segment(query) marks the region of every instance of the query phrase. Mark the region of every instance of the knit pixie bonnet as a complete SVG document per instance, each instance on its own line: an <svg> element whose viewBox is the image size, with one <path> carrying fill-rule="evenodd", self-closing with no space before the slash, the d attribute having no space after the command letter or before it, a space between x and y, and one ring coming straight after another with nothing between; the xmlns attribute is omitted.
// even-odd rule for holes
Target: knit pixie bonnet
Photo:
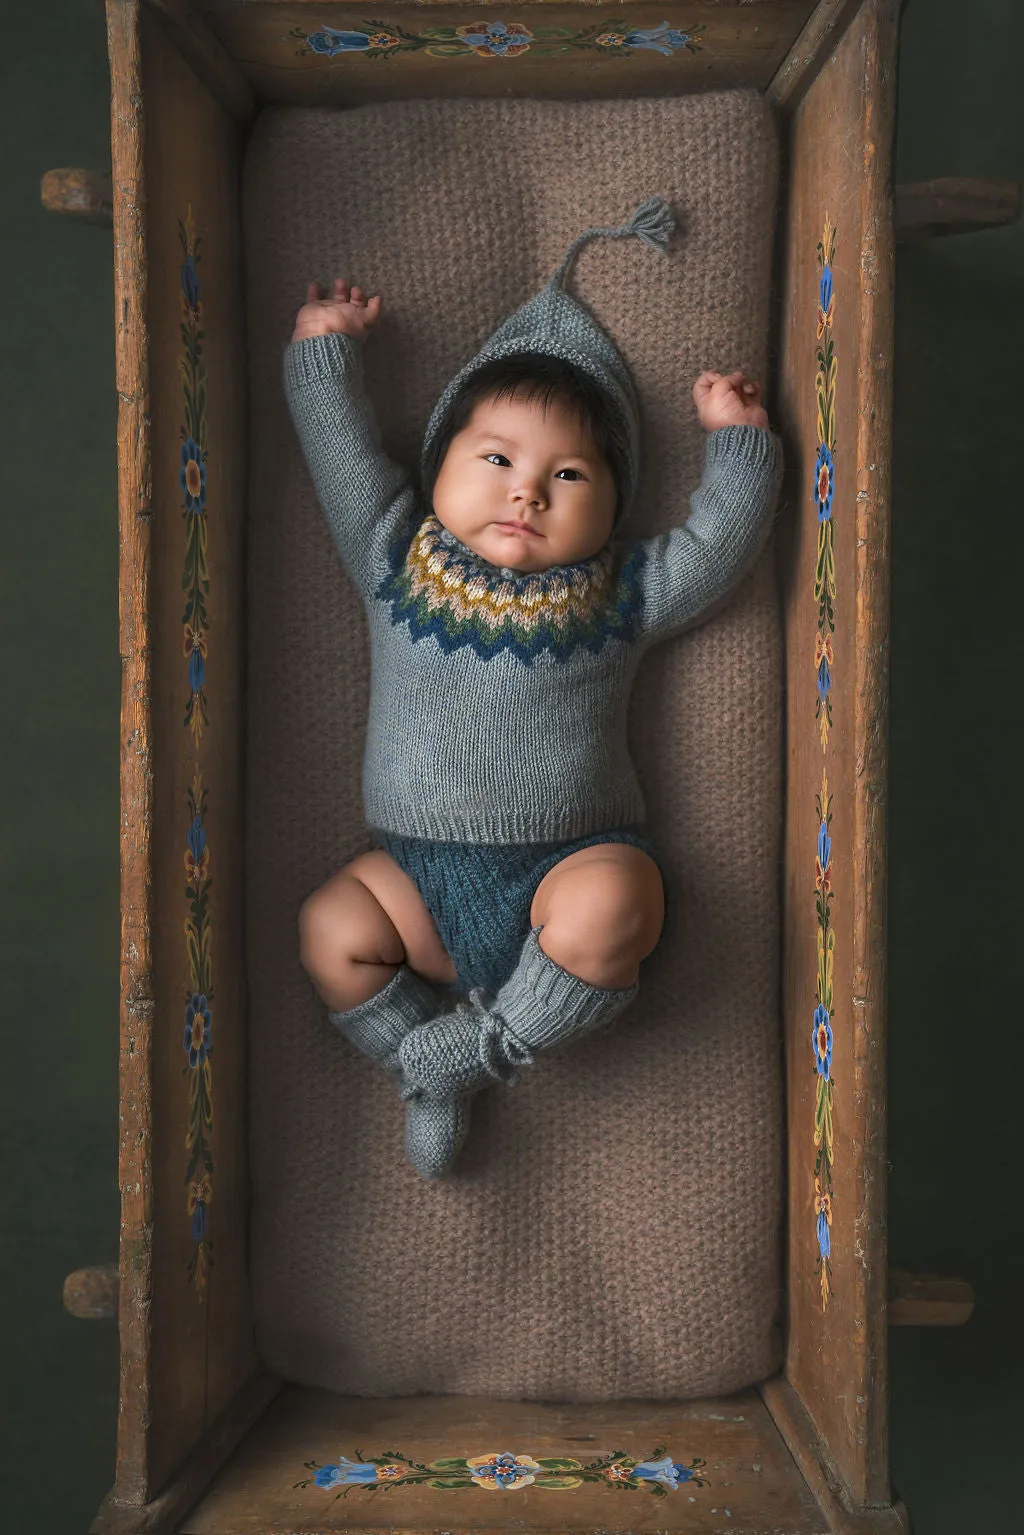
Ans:
<svg viewBox="0 0 1024 1535"><path fill-rule="evenodd" d="M558 269L542 290L502 322L476 356L452 378L437 402L427 426L423 448L424 464L461 387L487 362L521 353L540 353L559 358L585 372L608 396L623 426L626 446L618 516L627 513L637 485L639 462L639 411L634 383L624 361L607 333L581 303L568 293L565 286L574 260L582 246L594 239L636 237L655 249L664 249L676 224L666 200L652 196L637 208L630 221L618 227L595 227L582 232L570 245Z"/></svg>

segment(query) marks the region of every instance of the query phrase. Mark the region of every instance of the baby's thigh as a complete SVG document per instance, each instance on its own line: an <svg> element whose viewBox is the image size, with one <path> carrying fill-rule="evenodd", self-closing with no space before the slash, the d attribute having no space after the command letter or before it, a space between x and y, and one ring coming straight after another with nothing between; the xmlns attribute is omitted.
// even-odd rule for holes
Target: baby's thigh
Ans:
<svg viewBox="0 0 1024 1535"><path fill-rule="evenodd" d="M372 895L400 938L405 952L405 963L424 978L437 984L453 983L456 978L456 968L441 939L431 914L414 882L386 851L377 850L358 856L344 871L357 880Z"/></svg>

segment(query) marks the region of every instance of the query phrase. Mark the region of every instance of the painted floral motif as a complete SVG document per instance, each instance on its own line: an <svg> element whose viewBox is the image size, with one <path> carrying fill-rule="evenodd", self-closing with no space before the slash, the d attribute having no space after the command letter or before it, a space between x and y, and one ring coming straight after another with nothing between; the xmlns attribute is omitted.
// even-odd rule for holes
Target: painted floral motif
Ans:
<svg viewBox="0 0 1024 1535"><path fill-rule="evenodd" d="M832 691L834 682L836 590L833 515L835 481L837 364L833 346L835 229L826 213L823 236L817 247L820 274L817 298L815 386L818 442L812 496L817 516L817 548L814 583L817 618L814 661L816 680L815 714L823 757L822 784L816 799L817 836L815 874L817 972L816 1001L811 1032L812 1055L816 1077L814 1128L814 1206L818 1273L823 1313L832 1293L831 1247L834 1149L833 1121L834 977L835 932L832 923L832 796L829 790L825 757L833 721Z"/></svg>
<svg viewBox="0 0 1024 1535"><path fill-rule="evenodd" d="M636 51L652 51L668 58L681 51L695 53L703 49L697 38L705 29L698 25L684 31L665 22L649 28L610 27L606 21L580 29L550 26L530 29L519 23L481 19L459 26L425 27L413 33L394 23L366 21L353 31L323 25L312 33L297 25L285 37L299 44L298 55L311 53L328 58L356 53L371 57L390 57L405 52L420 51L437 58L478 56L505 59L531 52L539 56L551 56L583 49L616 56L630 56Z"/></svg>
<svg viewBox="0 0 1024 1535"><path fill-rule="evenodd" d="M189 1095L186 1186L186 1205L192 1249L187 1274L200 1295L205 1292L212 1260L208 1229L213 1190L213 1086L212 1082L213 1012L212 950L210 908L210 850L206 828L208 794L197 753L209 716L205 689L208 648L208 602L210 586L207 551L206 371L202 358L202 303L199 277L200 245L190 203L184 220L177 221L182 248L180 313L183 350L179 363L184 399L179 478L185 524L183 644L189 690L184 719L197 755L192 784L185 794L188 818L184 852L186 915L184 930L188 971L182 1040Z"/></svg>
<svg viewBox="0 0 1024 1535"><path fill-rule="evenodd" d="M485 661L507 648L528 666L544 650L561 659L580 647L597 652L611 638L629 639L634 632L643 602L639 574L647 557L640 543L635 543L618 569L619 554L611 547L586 560L527 575L496 568L460 544L433 515L427 515L407 546L400 538L391 551L390 571L375 594L390 603L392 624L407 623L414 641L432 635L448 653L467 644Z"/></svg>
<svg viewBox="0 0 1024 1535"><path fill-rule="evenodd" d="M205 669L209 575L207 555L206 370L202 358L202 308L198 270L200 238L195 232L190 204L186 218L177 222L184 257L180 269L181 297L181 334L184 350L179 362L184 398L184 423L181 428L179 483L186 529L184 585L185 603L183 618L184 652L188 662L189 690L184 719L198 744L208 719L205 689Z"/></svg>
<svg viewBox="0 0 1024 1535"><path fill-rule="evenodd" d="M321 1465L313 1460L304 1464L313 1475L293 1485L302 1488L338 1489L336 1496L346 1496L354 1486L377 1492L394 1486L424 1484L436 1490L452 1491L476 1488L497 1492L519 1490L531 1485L543 1490L570 1490L590 1482L629 1492L645 1488L660 1498L688 1483L701 1488L710 1484L702 1472L707 1462L698 1456L687 1465L676 1461L659 1445L647 1460L637 1461L616 1449L587 1464L572 1458L541 1458L505 1451L466 1457L442 1458L424 1465L396 1451L387 1451L374 1458L364 1459L358 1450L356 1461L339 1455L337 1461Z"/></svg>
<svg viewBox="0 0 1024 1535"><path fill-rule="evenodd" d="M194 1246L189 1265L189 1277L200 1292L204 1292L210 1264L210 1243L207 1237L208 1211L212 1196L213 1159L212 1155L213 1099L211 1054L213 1046L211 923L209 910L210 854L204 825L207 809L207 792L197 763L192 785L186 795L189 819L184 858L188 912L185 924L186 951L191 985L184 1009L183 1049L188 1063L189 1113L186 1144L189 1155L186 1176L190 1233Z"/></svg>

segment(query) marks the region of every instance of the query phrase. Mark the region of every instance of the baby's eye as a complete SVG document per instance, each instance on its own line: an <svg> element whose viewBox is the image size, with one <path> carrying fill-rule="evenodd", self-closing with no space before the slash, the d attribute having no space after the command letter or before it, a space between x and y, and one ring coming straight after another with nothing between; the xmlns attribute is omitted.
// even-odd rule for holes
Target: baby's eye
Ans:
<svg viewBox="0 0 1024 1535"><path fill-rule="evenodd" d="M573 480L581 480L585 478L582 472L573 468L565 468L557 472L556 477L567 477Z"/></svg>
<svg viewBox="0 0 1024 1535"><path fill-rule="evenodd" d="M510 461L503 455L497 452L485 455L485 460L489 462L499 462L499 466L504 467L510 467Z"/></svg>

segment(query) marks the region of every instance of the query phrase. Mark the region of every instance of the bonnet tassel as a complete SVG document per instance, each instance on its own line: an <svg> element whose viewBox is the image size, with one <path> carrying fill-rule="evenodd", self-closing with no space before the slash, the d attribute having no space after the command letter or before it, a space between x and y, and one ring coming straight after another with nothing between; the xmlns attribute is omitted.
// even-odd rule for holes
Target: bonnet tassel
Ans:
<svg viewBox="0 0 1024 1535"><path fill-rule="evenodd" d="M623 238L636 237L654 249L664 250L675 227L675 218L669 205L662 197L652 196L640 205L627 223L617 227L594 227L583 232L572 242L552 280L553 285L563 287L575 258L582 246L596 238Z"/></svg>

